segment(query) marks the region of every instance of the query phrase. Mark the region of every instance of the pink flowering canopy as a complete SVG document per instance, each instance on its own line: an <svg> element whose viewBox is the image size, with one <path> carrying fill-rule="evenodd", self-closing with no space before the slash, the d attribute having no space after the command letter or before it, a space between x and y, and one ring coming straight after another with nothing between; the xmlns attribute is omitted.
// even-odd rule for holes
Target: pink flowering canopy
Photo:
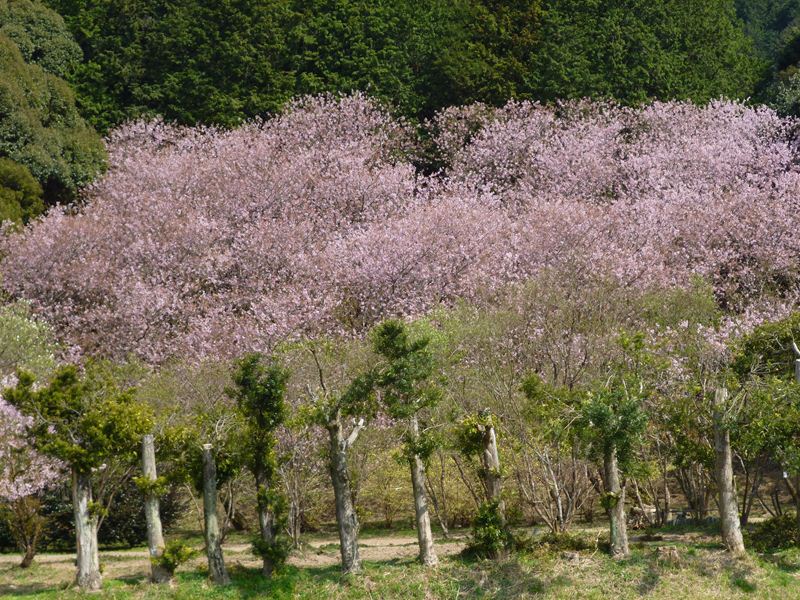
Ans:
<svg viewBox="0 0 800 600"><path fill-rule="evenodd" d="M30 418L23 415L0 397L0 502L13 502L38 493L58 481L62 473L58 462L40 454L30 445L30 438L27 429L31 422Z"/></svg>
<svg viewBox="0 0 800 600"><path fill-rule="evenodd" d="M157 121L131 123L110 135L110 172L87 192L84 205L75 212L55 210L29 228L4 238L0 272L5 291L26 299L70 342L87 352L121 357L131 352L155 364L171 357L227 356L249 350L266 350L285 337L328 332L356 332L388 315L418 315L441 302L490 294L547 270L580 265L630 286L686 285L697 274L710 280L722 304L739 311L768 292L793 293L798 283L800 175L797 149L792 142L796 122L779 118L772 110L719 101L701 108L687 103L658 103L638 109L584 101L550 107L514 102L497 111L480 105L444 111L431 124L445 169L430 176L418 174L411 161L419 144L411 130L363 96L303 99L275 118L230 131L173 127Z"/></svg>

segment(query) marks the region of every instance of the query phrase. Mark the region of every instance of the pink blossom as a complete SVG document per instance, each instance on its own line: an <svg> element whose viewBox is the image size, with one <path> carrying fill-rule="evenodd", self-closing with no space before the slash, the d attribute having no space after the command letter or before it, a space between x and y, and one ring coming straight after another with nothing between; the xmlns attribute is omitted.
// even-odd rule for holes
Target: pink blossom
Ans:
<svg viewBox="0 0 800 600"><path fill-rule="evenodd" d="M551 107L515 101L500 109L477 106L446 110L431 123L446 169L425 177L411 163L418 144L407 125L397 121L361 95L338 99L327 97L300 100L280 116L227 132L210 128L177 128L157 121L130 123L109 137L110 171L86 193L85 204L75 211L55 210L26 230L3 237L2 286L14 296L25 298L52 323L64 340L86 352L123 357L131 352L154 364L172 357L229 356L249 349L267 350L283 338L330 332L357 333L386 315L420 315L438 304L493 294L545 271L590 271L624 284L646 287L685 286L698 274L711 282L722 306L737 314L775 291L792 298L800 279L800 173L793 121L781 119L769 109L719 101L702 107L680 102L657 103L638 109L580 100Z"/></svg>
<svg viewBox="0 0 800 600"><path fill-rule="evenodd" d="M23 415L0 397L0 501L11 502L36 494L56 482L61 474L60 464L36 452L30 444L27 428L31 424L31 419Z"/></svg>

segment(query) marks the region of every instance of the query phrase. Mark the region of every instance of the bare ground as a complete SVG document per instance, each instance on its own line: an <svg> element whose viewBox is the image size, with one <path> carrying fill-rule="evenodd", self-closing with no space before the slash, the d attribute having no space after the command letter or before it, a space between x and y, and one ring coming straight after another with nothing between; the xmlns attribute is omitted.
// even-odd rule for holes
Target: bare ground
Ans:
<svg viewBox="0 0 800 600"><path fill-rule="evenodd" d="M100 557L105 579L142 579L150 573L147 550L140 548L128 550L101 551ZM414 557L419 552L415 536L390 536L369 538L360 541L361 556L363 560L382 561ZM303 549L290 556L289 563L298 567L327 567L339 564L340 558L337 538L311 540ZM46 586L58 588L69 584L74 577L75 554L59 553L47 553L36 556L35 565L47 565L49 580ZM19 590L12 580L12 573L20 574L17 568L21 557L16 554L0 554L0 595ZM259 560L252 554L249 544L239 543L224 544L225 559L228 564L255 567L259 565ZM459 536L446 540L437 538L437 552L442 556L455 555L465 547L465 537ZM204 556L199 556L180 569L193 568L206 562Z"/></svg>

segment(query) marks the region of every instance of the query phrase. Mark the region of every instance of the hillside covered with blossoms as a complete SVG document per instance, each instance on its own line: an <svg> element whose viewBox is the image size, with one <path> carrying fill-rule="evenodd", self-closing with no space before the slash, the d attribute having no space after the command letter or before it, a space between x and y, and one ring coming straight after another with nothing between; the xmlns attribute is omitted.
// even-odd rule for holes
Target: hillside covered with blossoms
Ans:
<svg viewBox="0 0 800 600"><path fill-rule="evenodd" d="M0 0L0 598L246 599L567 598L800 598L800 209L800 0L391 0L104 0Z"/></svg>

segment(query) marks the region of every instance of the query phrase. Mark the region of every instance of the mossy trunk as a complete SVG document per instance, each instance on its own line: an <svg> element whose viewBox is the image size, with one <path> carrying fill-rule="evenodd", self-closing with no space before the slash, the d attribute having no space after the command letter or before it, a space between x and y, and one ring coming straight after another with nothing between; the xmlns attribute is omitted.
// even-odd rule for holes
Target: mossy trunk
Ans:
<svg viewBox="0 0 800 600"><path fill-rule="evenodd" d="M482 475L488 502L497 502L500 519L505 523L505 507L501 497L502 480L501 477L501 469L497 444L496 432L493 425L485 425L483 433L481 459L482 471Z"/></svg>
<svg viewBox="0 0 800 600"><path fill-rule="evenodd" d="M360 572L361 566L358 544L359 521L353 505L351 486L348 469L348 441L343 437L340 419L336 418L335 422L329 423L327 429L329 434L330 450L330 472L335 498L336 515L340 544L340 550L343 573L347 574Z"/></svg>
<svg viewBox="0 0 800 600"><path fill-rule="evenodd" d="M155 583L164 583L171 581L171 574L156 561L162 556L165 546L160 515L158 495L152 490L146 490L144 501L144 508L146 523L148 548L149 552L151 567L150 582ZM142 461L143 477L154 483L157 479L156 461L155 456L154 439L152 435L144 435L142 443Z"/></svg>
<svg viewBox="0 0 800 600"><path fill-rule="evenodd" d="M616 448L612 448L605 452L604 461L605 495L603 502L609 519L610 529L610 543L611 555L615 558L627 557L630 553L628 542L625 508L625 491L620 480Z"/></svg>
<svg viewBox="0 0 800 600"><path fill-rule="evenodd" d="M73 507L76 535L77 563L76 585L85 591L96 591L102 588L102 577L100 572L97 530L97 517L92 512L92 494L91 477L89 473L81 472L73 469L72 478L72 487Z"/></svg>
<svg viewBox="0 0 800 600"><path fill-rule="evenodd" d="M270 509L267 500L267 496L270 490L262 467L257 467L256 479L257 507L260 536L265 548L274 546L275 542L275 520L273 512ZM271 577L275 569L275 564L272 557L265 555L262 558L262 575L266 577Z"/></svg>
<svg viewBox="0 0 800 600"><path fill-rule="evenodd" d="M216 467L210 444L204 444L203 449L203 497L205 537L209 574L214 584L225 585L231 582L225 566L221 543L220 531L217 514L217 494Z"/></svg>

